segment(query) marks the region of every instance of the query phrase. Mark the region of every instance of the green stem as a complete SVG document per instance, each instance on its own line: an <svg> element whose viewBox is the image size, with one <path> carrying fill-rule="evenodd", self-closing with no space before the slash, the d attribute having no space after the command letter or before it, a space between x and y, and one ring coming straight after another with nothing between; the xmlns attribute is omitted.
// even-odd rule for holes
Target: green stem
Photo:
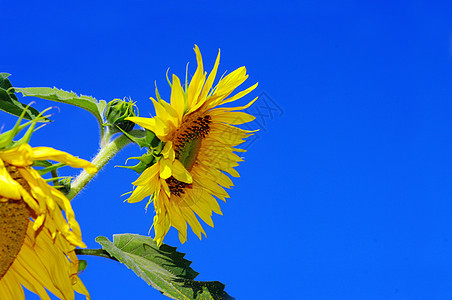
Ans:
<svg viewBox="0 0 452 300"><path fill-rule="evenodd" d="M75 253L78 255L86 255L97 256L107 258L118 261L118 260L109 254L106 250L100 249L75 249Z"/></svg>
<svg viewBox="0 0 452 300"><path fill-rule="evenodd" d="M100 121L99 125L100 129L101 140L100 141L102 149L104 147L106 143L105 140L106 130Z"/></svg>
<svg viewBox="0 0 452 300"><path fill-rule="evenodd" d="M121 136L102 147L98 153L92 161L92 162L97 168L99 172L108 162L111 159L124 147L132 141L125 135L121 135ZM76 177L71 186L70 192L66 195L69 200L72 200L88 183L96 174L90 174L84 170L81 174Z"/></svg>
<svg viewBox="0 0 452 300"><path fill-rule="evenodd" d="M52 169L51 174L53 179L52 180L53 186L57 186L59 184L58 181L58 176L57 169L53 170Z"/></svg>
<svg viewBox="0 0 452 300"><path fill-rule="evenodd" d="M101 148L105 147L108 143L111 137L112 136L111 131L107 126L104 126L107 124L103 124L101 127L102 128L101 135L100 144Z"/></svg>

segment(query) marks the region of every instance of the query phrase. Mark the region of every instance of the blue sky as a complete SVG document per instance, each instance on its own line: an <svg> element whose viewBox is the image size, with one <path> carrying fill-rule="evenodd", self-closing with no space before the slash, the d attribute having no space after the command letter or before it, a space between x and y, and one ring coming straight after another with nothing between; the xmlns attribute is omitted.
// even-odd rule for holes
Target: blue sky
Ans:
<svg viewBox="0 0 452 300"><path fill-rule="evenodd" d="M0 1L3 41L0 72L12 73L11 81L17 86L54 86L107 100L128 97L136 101L143 116L154 112L149 97L154 96L154 80L165 97L170 98L165 76L166 69L184 78L187 61L192 75L196 64L193 45L199 44L207 70L212 67L219 47L221 51L220 73L245 65L250 76L243 88L259 82L259 86L243 103L262 95L254 111L259 117L251 126L261 131L249 147L227 204L221 203L223 216L214 216L215 229L205 226L208 237L200 241L192 232L185 244L180 245L175 229L171 230L164 241L185 253L202 280L217 280L226 284L226 291L238 299L450 299L452 295L452 117L452 18L452 7L448 1L295 1L286 2L266 1L96 1ZM134 172L114 167L141 153L137 146L129 146L118 155L72 203L82 229L84 240L90 248L98 248L93 238L127 232L146 234L154 216L151 208L145 215L144 204L126 204L120 195L130 190L137 176ZM84 111L58 103L60 111L54 115L55 122L36 133L31 141L34 146L52 146L89 160L97 150L99 134L95 119ZM123 266L101 258L88 258L88 269L80 276L94 299L128 299L133 296L151 299L166 299ZM0 124L12 124L13 118L1 113ZM38 100L35 107L41 109L55 104ZM67 174L76 174L74 170L66 169Z"/></svg>

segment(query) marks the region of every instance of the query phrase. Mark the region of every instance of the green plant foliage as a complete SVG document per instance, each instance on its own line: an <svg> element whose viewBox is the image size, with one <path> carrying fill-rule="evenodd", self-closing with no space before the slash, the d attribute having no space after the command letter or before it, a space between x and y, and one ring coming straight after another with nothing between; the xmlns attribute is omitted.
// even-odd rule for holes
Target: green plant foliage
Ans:
<svg viewBox="0 0 452 300"><path fill-rule="evenodd" d="M79 260L79 266L77 274L81 274L87 267L87 261L85 260Z"/></svg>
<svg viewBox="0 0 452 300"><path fill-rule="evenodd" d="M115 99L107 103L106 108L104 112L105 119L107 123L106 125L109 126L109 130L114 134L122 131L126 132L130 132L134 128L135 124L133 122L125 120L125 118L130 117L135 117L138 113L138 109L134 102L130 99L123 98L124 100L119 99Z"/></svg>
<svg viewBox="0 0 452 300"><path fill-rule="evenodd" d="M42 169L36 169L36 170L41 176L48 173L56 170L66 165L63 163L52 164L52 163L46 160L43 160L39 161L34 161L33 166L34 167L42 167Z"/></svg>
<svg viewBox="0 0 452 300"><path fill-rule="evenodd" d="M225 285L217 281L209 282L203 282L194 280L198 273L193 270L190 266L191 262L183 258L185 254L176 251L176 248L163 244L160 248L150 237L133 234L117 234L113 236L113 244L105 237L100 236L95 239L110 255L134 271L135 273L149 284L167 296L174 299L196 299L203 300L212 299L216 300L225 299L234 299L224 291Z"/></svg>
<svg viewBox="0 0 452 300"><path fill-rule="evenodd" d="M39 111L31 107L25 108L28 106L18 101L18 99L14 93L14 90L8 78L11 75L7 73L0 73L0 109L6 112L19 117L26 108L26 111L23 117L26 119L31 120L35 119L39 115ZM48 121L50 120L44 117L43 121Z"/></svg>
<svg viewBox="0 0 452 300"><path fill-rule="evenodd" d="M86 110L90 112L95 116L98 121L100 126L104 123L103 116L106 104L106 101L102 100L97 101L94 97L83 95L78 96L76 93L62 90L55 87L54 88L42 87L35 88L14 88L16 92L21 93L25 96L31 96L53 101L65 103L77 106Z"/></svg>

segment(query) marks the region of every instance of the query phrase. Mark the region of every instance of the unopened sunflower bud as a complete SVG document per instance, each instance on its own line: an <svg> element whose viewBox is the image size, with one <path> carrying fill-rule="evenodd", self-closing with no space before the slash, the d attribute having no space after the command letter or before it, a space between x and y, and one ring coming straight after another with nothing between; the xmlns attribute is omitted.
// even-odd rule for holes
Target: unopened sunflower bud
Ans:
<svg viewBox="0 0 452 300"><path fill-rule="evenodd" d="M135 124L132 122L124 119L128 117L133 117L137 115L136 111L136 107L134 103L130 99L128 100L114 99L108 103L104 113L107 123L112 133L120 132L121 130L125 132L130 132L133 128Z"/></svg>
<svg viewBox="0 0 452 300"><path fill-rule="evenodd" d="M69 177L64 177L64 178L58 181L58 185L54 187L59 190L64 194L66 195L70 192L71 188L71 183L73 178L68 176Z"/></svg>

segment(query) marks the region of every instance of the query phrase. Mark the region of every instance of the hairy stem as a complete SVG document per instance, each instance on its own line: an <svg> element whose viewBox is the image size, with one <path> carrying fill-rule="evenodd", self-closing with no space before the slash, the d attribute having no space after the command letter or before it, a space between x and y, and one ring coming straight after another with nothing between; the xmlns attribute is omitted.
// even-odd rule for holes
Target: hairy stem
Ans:
<svg viewBox="0 0 452 300"><path fill-rule="evenodd" d="M108 162L111 159L124 147L132 141L124 135L121 136L102 147L92 161L92 162L97 168L99 172ZM70 192L66 195L69 200L72 200L88 183L96 174L90 174L86 171L82 171L74 180L71 186Z"/></svg>

